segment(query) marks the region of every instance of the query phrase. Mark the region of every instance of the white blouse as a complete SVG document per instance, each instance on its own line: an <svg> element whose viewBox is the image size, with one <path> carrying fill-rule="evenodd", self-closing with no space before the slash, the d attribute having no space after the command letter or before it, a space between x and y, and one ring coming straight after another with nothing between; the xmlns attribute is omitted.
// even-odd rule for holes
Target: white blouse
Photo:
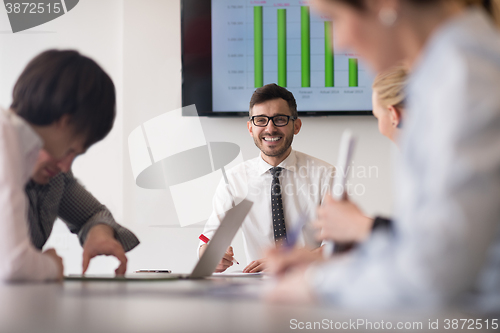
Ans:
<svg viewBox="0 0 500 333"><path fill-rule="evenodd" d="M39 137L24 120L12 112L0 109L0 280L5 281L41 281L54 279L58 278L58 267L56 262L48 256L43 254L32 245L28 231L27 214L28 204L24 188L31 176L40 150L43 144Z"/></svg>

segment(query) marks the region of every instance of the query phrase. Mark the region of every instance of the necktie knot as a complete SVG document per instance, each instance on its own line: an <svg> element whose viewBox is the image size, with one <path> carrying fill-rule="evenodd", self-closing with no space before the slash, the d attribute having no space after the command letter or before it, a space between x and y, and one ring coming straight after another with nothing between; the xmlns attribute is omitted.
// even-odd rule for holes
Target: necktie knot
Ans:
<svg viewBox="0 0 500 333"><path fill-rule="evenodd" d="M269 170L273 177L274 178L280 177L279 176L280 174L283 169L282 167L272 167L274 168L270 168Z"/></svg>

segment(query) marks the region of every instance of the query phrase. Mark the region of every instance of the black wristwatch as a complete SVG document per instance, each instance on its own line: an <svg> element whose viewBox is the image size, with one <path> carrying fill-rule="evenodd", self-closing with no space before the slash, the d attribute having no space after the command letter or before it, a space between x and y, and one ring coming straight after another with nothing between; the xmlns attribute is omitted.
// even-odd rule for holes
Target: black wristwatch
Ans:
<svg viewBox="0 0 500 333"><path fill-rule="evenodd" d="M390 219L385 218L381 217L375 217L372 227L372 231L386 229L392 230L392 220Z"/></svg>

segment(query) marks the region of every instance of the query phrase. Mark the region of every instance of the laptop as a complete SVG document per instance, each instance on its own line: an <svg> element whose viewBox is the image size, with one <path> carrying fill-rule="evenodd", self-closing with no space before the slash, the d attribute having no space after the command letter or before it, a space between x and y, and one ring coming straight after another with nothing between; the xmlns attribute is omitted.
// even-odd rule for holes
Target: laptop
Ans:
<svg viewBox="0 0 500 333"><path fill-rule="evenodd" d="M106 280L121 281L167 280L186 279L200 279L211 276L224 254L227 248L229 247L237 232L254 203L245 199L228 211L222 221L219 227L208 244L205 251L190 274L149 273L133 273L122 276L116 276L111 274L107 275L71 275L64 278L68 280L102 281Z"/></svg>

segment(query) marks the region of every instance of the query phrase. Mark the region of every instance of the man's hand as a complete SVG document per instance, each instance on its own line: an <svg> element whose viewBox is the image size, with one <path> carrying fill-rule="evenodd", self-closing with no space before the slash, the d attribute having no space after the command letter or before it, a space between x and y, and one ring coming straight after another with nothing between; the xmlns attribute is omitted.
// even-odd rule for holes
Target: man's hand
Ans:
<svg viewBox="0 0 500 333"><path fill-rule="evenodd" d="M266 258L261 258L263 259L256 260L251 262L243 271L243 273L254 273L264 271L266 268Z"/></svg>
<svg viewBox="0 0 500 333"><path fill-rule="evenodd" d="M124 275L127 267L127 259L123 247L114 237L114 230L109 226L102 224L98 224L90 229L89 231L83 247L83 275L88 268L91 259L99 255L111 255L115 257L120 261L120 266L114 271L118 275Z"/></svg>
<svg viewBox="0 0 500 333"><path fill-rule="evenodd" d="M321 248L312 251L308 249L304 248L290 250L274 249L269 250L266 254L267 262L267 267L266 271L274 275L280 275L284 274L288 270L300 266L323 260Z"/></svg>
<svg viewBox="0 0 500 333"><path fill-rule="evenodd" d="M234 254L233 252L233 248L230 246L217 266L215 272L219 273L224 271L228 268L232 266L233 266L233 259ZM199 251L200 257L201 257L206 249L207 244L203 244L200 248Z"/></svg>
<svg viewBox="0 0 500 333"><path fill-rule="evenodd" d="M58 275L57 280L61 281L63 279L63 275L64 269L63 262L62 258L58 256L55 250L56 249L49 249L45 251L44 250L43 254L48 256L52 258L56 263L58 267Z"/></svg>
<svg viewBox="0 0 500 333"><path fill-rule="evenodd" d="M330 195L326 195L323 205L318 208L317 220L312 225L321 230L317 239L324 240L331 240L339 242L360 242L366 239L370 235L373 222L371 218L365 216L357 206L347 199L340 201L334 200Z"/></svg>

